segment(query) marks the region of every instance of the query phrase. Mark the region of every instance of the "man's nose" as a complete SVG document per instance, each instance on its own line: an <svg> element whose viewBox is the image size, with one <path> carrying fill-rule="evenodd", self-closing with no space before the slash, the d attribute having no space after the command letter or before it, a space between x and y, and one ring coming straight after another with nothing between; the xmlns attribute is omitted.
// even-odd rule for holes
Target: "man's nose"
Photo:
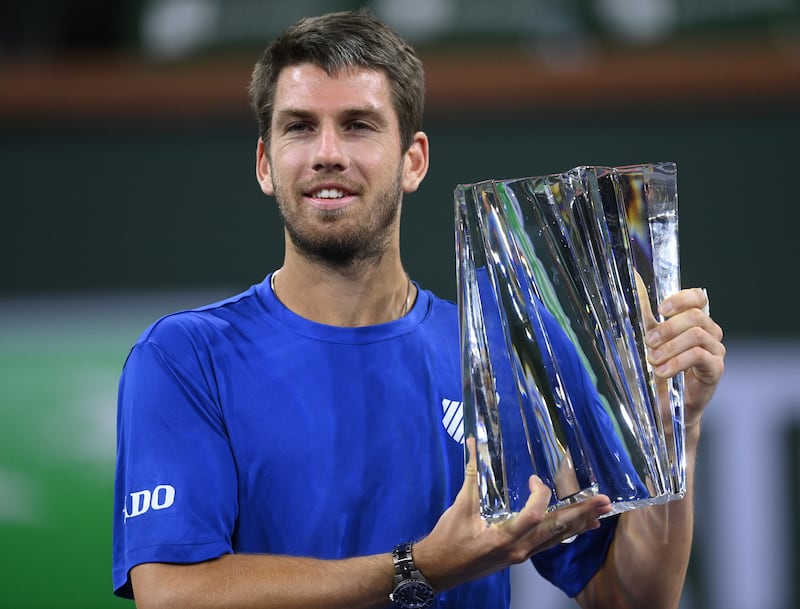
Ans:
<svg viewBox="0 0 800 609"><path fill-rule="evenodd" d="M320 130L313 155L312 165L315 170L330 170L334 169L343 170L347 165L347 158L345 154L340 135L336 129L332 127L325 127Z"/></svg>

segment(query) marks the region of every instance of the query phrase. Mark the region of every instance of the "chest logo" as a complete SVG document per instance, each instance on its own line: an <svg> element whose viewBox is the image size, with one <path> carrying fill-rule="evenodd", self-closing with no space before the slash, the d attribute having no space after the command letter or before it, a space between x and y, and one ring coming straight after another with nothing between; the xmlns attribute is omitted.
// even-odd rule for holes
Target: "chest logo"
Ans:
<svg viewBox="0 0 800 609"><path fill-rule="evenodd" d="M450 437L460 444L464 443L463 403L459 401L443 399L442 404L443 413L442 422Z"/></svg>

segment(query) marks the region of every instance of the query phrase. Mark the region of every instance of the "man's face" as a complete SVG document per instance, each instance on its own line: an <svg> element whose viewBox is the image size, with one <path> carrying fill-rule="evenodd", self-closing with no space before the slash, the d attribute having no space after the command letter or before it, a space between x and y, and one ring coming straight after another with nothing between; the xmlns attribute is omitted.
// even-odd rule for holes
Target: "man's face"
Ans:
<svg viewBox="0 0 800 609"><path fill-rule="evenodd" d="M259 179L264 192L275 196L291 241L301 253L333 262L346 262L379 254L398 234L399 211L403 192L415 189L408 187L406 173L409 160L401 149L399 127L386 76L383 72L356 68L331 76L313 64L302 64L284 69L279 76L276 91L269 150L259 149Z"/></svg>

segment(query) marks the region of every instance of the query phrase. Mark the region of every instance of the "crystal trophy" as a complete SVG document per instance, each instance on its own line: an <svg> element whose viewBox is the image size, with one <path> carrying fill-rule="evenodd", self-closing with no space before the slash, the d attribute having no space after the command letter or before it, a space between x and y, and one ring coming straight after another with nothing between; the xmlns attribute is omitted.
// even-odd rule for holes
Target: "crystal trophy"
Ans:
<svg viewBox="0 0 800 609"><path fill-rule="evenodd" d="M581 166L560 174L459 185L455 191L458 296L465 431L476 442L481 515L489 522L501 521L520 511L528 496L528 478L535 472L552 491L551 510L602 492L611 498L613 514L681 497L685 491L682 376L657 383L647 360L643 338L649 326L659 320L658 303L679 289L676 168L674 162L617 167Z"/></svg>

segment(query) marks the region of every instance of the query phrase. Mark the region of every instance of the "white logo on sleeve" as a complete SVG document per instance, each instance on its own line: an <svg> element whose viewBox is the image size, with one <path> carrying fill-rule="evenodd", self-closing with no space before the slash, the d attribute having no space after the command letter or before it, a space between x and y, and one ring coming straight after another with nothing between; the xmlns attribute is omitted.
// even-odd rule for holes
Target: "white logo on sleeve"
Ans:
<svg viewBox="0 0 800 609"><path fill-rule="evenodd" d="M463 444L464 438L463 403L459 401L444 399L442 401L443 417L442 422L449 435L458 443Z"/></svg>
<svg viewBox="0 0 800 609"><path fill-rule="evenodd" d="M151 490L143 490L130 493L126 498L124 509L124 516L125 522L129 518L139 516L151 510L163 510L169 508L174 504L176 491L172 485L159 485Z"/></svg>

